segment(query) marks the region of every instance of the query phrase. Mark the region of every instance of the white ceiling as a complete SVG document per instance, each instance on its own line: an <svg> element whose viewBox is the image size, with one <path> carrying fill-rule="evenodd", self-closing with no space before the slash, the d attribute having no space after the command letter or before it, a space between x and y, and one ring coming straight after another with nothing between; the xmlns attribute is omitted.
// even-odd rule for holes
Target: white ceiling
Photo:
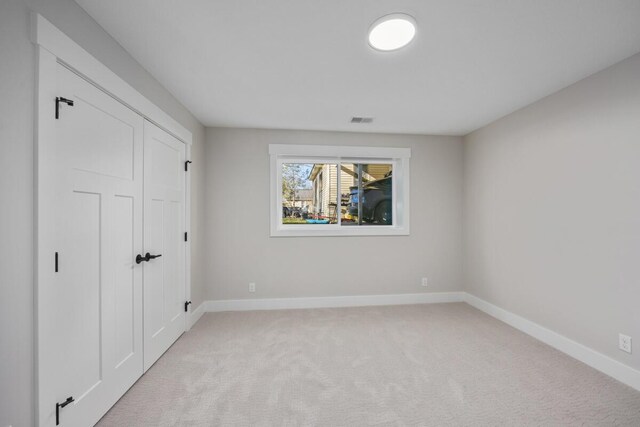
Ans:
<svg viewBox="0 0 640 427"><path fill-rule="evenodd" d="M463 135L640 51L640 0L242 0L75 0L206 126L332 130ZM367 45L367 30L377 18L396 11L410 14L418 21L417 37L407 48L391 53L376 52ZM374 116L373 124L350 124L351 116Z"/></svg>

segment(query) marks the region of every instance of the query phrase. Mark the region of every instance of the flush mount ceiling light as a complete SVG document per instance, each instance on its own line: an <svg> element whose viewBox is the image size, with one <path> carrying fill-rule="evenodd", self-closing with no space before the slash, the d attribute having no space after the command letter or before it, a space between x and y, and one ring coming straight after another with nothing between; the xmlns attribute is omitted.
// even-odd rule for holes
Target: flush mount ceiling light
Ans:
<svg viewBox="0 0 640 427"><path fill-rule="evenodd" d="M393 51L402 48L412 41L416 32L416 22L411 16L404 14L396 13L381 17L373 23L369 31L368 39L370 46L379 51Z"/></svg>

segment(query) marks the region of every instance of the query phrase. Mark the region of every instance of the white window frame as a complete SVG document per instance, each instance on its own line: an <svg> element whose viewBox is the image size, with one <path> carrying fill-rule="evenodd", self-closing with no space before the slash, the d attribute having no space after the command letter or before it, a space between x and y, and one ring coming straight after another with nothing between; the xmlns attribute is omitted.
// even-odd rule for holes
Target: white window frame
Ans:
<svg viewBox="0 0 640 427"><path fill-rule="evenodd" d="M410 162L411 152L410 148L395 148L351 146L300 145L278 144L269 144L270 164L270 236L275 237L320 236L375 236L410 235ZM339 219L338 224L282 224L282 167L283 163L312 163L337 164L346 163L391 164L393 172L392 189L392 225L374 225L342 226ZM340 188L340 173L338 173L338 188Z"/></svg>

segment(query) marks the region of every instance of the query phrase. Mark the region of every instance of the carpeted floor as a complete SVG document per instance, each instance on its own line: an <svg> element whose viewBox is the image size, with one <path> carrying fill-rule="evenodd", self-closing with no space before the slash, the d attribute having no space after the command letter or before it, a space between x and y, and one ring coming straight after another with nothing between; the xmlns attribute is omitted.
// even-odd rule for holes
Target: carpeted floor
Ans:
<svg viewBox="0 0 640 427"><path fill-rule="evenodd" d="M158 361L100 421L99 426L383 426L640 426L640 393L463 303L406 306L215 313L207 314Z"/></svg>

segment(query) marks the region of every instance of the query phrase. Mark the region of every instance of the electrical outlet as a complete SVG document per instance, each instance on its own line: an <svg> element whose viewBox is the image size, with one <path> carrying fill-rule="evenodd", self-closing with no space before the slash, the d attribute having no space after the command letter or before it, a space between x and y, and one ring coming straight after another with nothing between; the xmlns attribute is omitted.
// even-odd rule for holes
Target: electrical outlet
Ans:
<svg viewBox="0 0 640 427"><path fill-rule="evenodd" d="M421 285L424 287L428 287L428 279L427 277L423 277L421 280Z"/></svg>
<svg viewBox="0 0 640 427"><path fill-rule="evenodd" d="M623 334L619 334L619 349L626 352L631 354L632 352L632 338L629 336Z"/></svg>
<svg viewBox="0 0 640 427"><path fill-rule="evenodd" d="M248 287L249 292L255 292L256 290L256 284L254 282L250 282L252 283L249 283L249 289Z"/></svg>

